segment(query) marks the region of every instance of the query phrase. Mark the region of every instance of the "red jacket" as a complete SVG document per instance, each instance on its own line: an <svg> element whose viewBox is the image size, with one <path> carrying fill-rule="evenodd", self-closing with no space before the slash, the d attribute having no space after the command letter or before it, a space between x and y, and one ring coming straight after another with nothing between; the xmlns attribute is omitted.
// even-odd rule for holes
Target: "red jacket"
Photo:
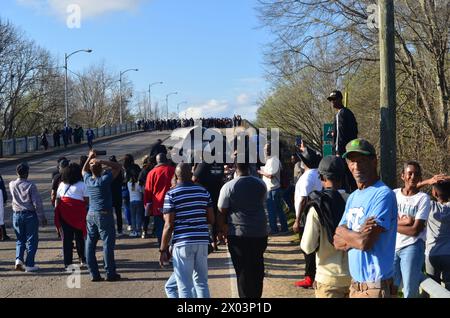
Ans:
<svg viewBox="0 0 450 318"><path fill-rule="evenodd" d="M150 215L155 216L162 216L161 210L164 204L164 197L167 192L171 187L171 181L174 175L175 171L175 167L170 166L165 164L157 166L148 173L145 186L144 193L144 207L149 203L151 205L150 210Z"/></svg>
<svg viewBox="0 0 450 318"><path fill-rule="evenodd" d="M77 230L81 230L85 239L87 235L86 215L87 217L87 207L85 201L78 200L68 197L62 197L60 202L55 209L55 213L54 218L55 225L59 230L61 227L61 219L66 223Z"/></svg>

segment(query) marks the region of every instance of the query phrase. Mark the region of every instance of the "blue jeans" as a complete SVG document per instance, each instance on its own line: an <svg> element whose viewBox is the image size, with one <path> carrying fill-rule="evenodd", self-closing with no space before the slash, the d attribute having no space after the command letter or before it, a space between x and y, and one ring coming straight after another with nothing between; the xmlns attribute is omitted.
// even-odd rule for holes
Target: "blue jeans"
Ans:
<svg viewBox="0 0 450 318"><path fill-rule="evenodd" d="M289 209L289 211L294 211L295 213L294 200L295 186L291 185L289 185L288 188L284 189L283 192L283 199L287 205Z"/></svg>
<svg viewBox="0 0 450 318"><path fill-rule="evenodd" d="M288 226L286 216L282 208L281 199L282 201L282 191L280 188L273 190L267 192L267 206L269 222L272 234L278 232L277 219L278 218L280 222L281 226L281 231L284 232L288 231Z"/></svg>
<svg viewBox="0 0 450 318"><path fill-rule="evenodd" d="M210 294L208 284L208 264L207 260L208 252L208 243L199 243L197 244L193 244L182 246L174 246L173 251L173 262L174 274L178 290L179 298L191 298L195 297L193 291L194 287L198 298L210 298Z"/></svg>
<svg viewBox="0 0 450 318"><path fill-rule="evenodd" d="M425 257L424 253L425 247L425 242L420 239L418 241L397 251L396 252L394 260L394 285L398 287L400 286L401 281L403 281L403 290L404 298L417 298L419 295L419 285L424 280L424 276L422 272L422 269L424 265Z"/></svg>
<svg viewBox="0 0 450 318"><path fill-rule="evenodd" d="M35 264L35 257L38 247L38 235L39 223L38 218L36 212L30 211L22 211L24 212L13 213L13 226L17 238L16 245L16 259L24 262L26 267L33 267ZM27 257L25 263L24 261L24 254L26 249L27 251Z"/></svg>
<svg viewBox="0 0 450 318"><path fill-rule="evenodd" d="M172 273L165 285L165 288L166 294L168 298L179 298L178 289L175 273ZM194 273L194 279L193 277L194 283L194 288L192 289L193 297L193 298L197 298L197 294L195 288L196 276L197 276L195 272Z"/></svg>
<svg viewBox="0 0 450 318"><path fill-rule="evenodd" d="M130 204L130 195L127 186L125 185L126 186L122 186L122 194L123 204L125 215L128 225L132 226L131 225L131 221Z"/></svg>
<svg viewBox="0 0 450 318"><path fill-rule="evenodd" d="M86 252L86 256L87 262L92 278L99 278L100 276L97 260L95 255L97 243L99 239L102 239L103 243L104 265L107 277L114 277L116 274L116 266L114 257L115 239L115 235L114 218L112 212L90 212L87 216L87 229Z"/></svg>
<svg viewBox="0 0 450 318"><path fill-rule="evenodd" d="M144 216L144 210L143 201L131 201L130 205L131 217L131 221L132 231L140 231L142 227L142 224Z"/></svg>

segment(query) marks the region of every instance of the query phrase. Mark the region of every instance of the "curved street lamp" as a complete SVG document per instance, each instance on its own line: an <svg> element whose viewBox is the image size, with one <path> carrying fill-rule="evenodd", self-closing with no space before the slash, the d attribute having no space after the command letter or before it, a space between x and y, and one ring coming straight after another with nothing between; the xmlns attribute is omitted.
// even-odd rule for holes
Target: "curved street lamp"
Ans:
<svg viewBox="0 0 450 318"><path fill-rule="evenodd" d="M178 118L180 118L179 106L183 104L187 104L189 102L186 101L184 101L177 104L177 110Z"/></svg>
<svg viewBox="0 0 450 318"><path fill-rule="evenodd" d="M73 52L69 54L65 53L65 67L64 65L65 71L65 127L68 127L68 96L67 91L68 67L68 60L70 57L71 56L77 53L82 52L90 53L93 51L90 49L81 49L83 50L78 50Z"/></svg>
<svg viewBox="0 0 450 318"><path fill-rule="evenodd" d="M138 69L128 69L124 71L122 71L120 72L119 87L119 108L120 124L122 125L123 122L122 117L122 75L130 71L138 71Z"/></svg>
<svg viewBox="0 0 450 318"><path fill-rule="evenodd" d="M149 97L149 113L148 113L150 117L151 111L151 87L158 84L163 84L163 82L155 82L150 84L149 85L149 91L148 89ZM156 107L155 110L155 118L154 118L156 121Z"/></svg>

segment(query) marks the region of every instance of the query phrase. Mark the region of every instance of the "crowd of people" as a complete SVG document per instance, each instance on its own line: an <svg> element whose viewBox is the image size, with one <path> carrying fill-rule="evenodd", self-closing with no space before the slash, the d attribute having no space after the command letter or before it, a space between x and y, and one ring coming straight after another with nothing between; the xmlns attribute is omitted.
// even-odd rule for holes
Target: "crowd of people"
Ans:
<svg viewBox="0 0 450 318"><path fill-rule="evenodd" d="M419 297L419 284L424 278L423 271L450 290L450 176L438 175L423 181L421 166L417 161L407 161L400 172L403 187L392 190L379 179L376 149L367 140L359 138L356 120L349 110L342 106L342 93L335 91L328 98L336 110L336 119L333 131L334 155L323 157L303 141L297 144L291 158L293 177L291 182L286 181L287 167L268 142L264 147L265 163L234 162L230 164L208 163L174 163L160 139L152 145L140 168L131 154L125 155L120 164L115 156L101 161L93 149L77 163L61 157L52 178L51 201L55 208L54 221L63 246L64 266L68 269L73 263L73 240L81 266L87 266L93 282L103 281L95 255L97 241L102 239L106 280L115 281L122 279L115 262L115 241L125 234L122 217L124 211L129 236L135 238L155 237L158 242L161 267L173 263L173 273L165 284L166 295L171 298L209 297L207 255L217 250L220 244L226 244L236 273L239 296L243 298L260 298L263 293L264 271L264 256L269 236L288 235L290 231L283 203L296 215L292 230L299 234L301 250L305 259L305 277L294 284L300 288L314 288L316 297L333 298L367 298L396 297L401 287L404 297ZM13 225L17 240L15 270L32 272L38 270L34 260L38 245L38 226L47 224L40 196L34 183L28 180L29 166L22 162L16 169L18 178L9 184L13 210ZM233 120L216 119L205 123L212 125L233 124ZM0 220L2 239L7 236L1 209ZM423 186L432 186L432 196L420 191ZM7 200L7 193L3 186L1 199Z"/></svg>
<svg viewBox="0 0 450 318"><path fill-rule="evenodd" d="M147 131L153 131L174 130L178 128L182 128L191 127L198 125L207 128L220 128L218 129L238 127L242 126L242 119L240 115L234 115L234 118L200 118L195 120L192 118L168 119L146 120L140 120L136 121L138 128Z"/></svg>
<svg viewBox="0 0 450 318"><path fill-rule="evenodd" d="M68 126L64 127L63 129L55 128L52 135L53 141L53 147L57 148L61 147L61 140L64 148L71 144L80 144L84 139L84 135L86 135L86 139L90 148L92 148L93 142L95 136L94 132L90 127L85 133L82 127L76 124L75 128ZM40 139L40 144L46 151L49 147L49 141L48 139L50 134L48 129L45 129L39 137Z"/></svg>

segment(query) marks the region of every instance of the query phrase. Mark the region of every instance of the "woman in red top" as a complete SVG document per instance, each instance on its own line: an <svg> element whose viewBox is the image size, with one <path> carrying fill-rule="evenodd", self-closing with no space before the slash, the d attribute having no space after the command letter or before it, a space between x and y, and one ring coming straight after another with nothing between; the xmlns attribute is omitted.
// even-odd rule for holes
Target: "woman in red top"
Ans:
<svg viewBox="0 0 450 318"><path fill-rule="evenodd" d="M87 233L86 220L88 201L89 201L84 182L82 180L81 168L77 163L72 163L62 170L62 181L58 188L55 212L55 225L63 241L64 264L66 269L73 263L72 243L75 237L77 250L80 261L80 266L84 266L86 262L85 253L85 240Z"/></svg>

